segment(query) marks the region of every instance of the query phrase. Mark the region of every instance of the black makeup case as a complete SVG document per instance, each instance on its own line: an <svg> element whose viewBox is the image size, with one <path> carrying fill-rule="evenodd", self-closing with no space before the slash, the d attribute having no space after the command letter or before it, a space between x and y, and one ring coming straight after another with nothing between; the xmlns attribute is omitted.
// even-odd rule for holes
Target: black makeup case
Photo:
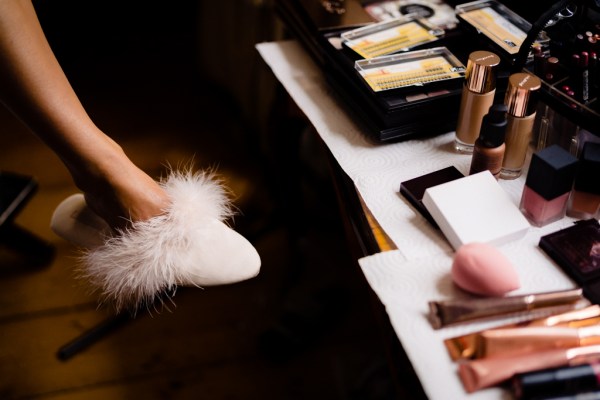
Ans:
<svg viewBox="0 0 600 400"><path fill-rule="evenodd" d="M341 35L348 31L374 24L376 20L364 9L375 2L354 0L332 1L298 0L276 0L275 6L278 13L295 38L301 42L322 70L331 86L363 126L366 134L376 142L389 142L428 137L452 131L456 128L458 112L464 79L453 79L431 84L408 86L398 89L375 92L366 84L354 64L363 58L342 44ZM469 53L476 50L496 50L492 44L479 40L472 32L459 25L444 31L444 35L437 40L410 49L411 52L434 48L445 48L466 67ZM514 57L502 57L504 62L498 69L496 99L502 101L506 80L513 65ZM446 5L453 8L458 4L447 1Z"/></svg>

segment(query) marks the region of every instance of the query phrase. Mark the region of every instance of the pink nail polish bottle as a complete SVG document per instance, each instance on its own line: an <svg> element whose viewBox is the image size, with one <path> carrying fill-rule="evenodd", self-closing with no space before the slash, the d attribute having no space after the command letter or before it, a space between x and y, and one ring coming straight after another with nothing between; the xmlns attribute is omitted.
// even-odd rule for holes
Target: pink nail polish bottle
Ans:
<svg viewBox="0 0 600 400"><path fill-rule="evenodd" d="M565 217L568 200L577 169L577 158L558 145L553 145L533 154L521 200L520 207L522 212L532 225L540 227Z"/></svg>

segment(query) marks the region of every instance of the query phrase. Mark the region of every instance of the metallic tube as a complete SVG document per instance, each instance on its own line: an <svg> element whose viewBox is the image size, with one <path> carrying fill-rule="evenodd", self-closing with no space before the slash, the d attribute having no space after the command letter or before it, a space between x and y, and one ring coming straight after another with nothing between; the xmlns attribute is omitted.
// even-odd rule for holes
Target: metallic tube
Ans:
<svg viewBox="0 0 600 400"><path fill-rule="evenodd" d="M561 327L536 327L495 329L482 332L478 358L494 357L525 354L554 349L600 344L600 325L579 328Z"/></svg>
<svg viewBox="0 0 600 400"><path fill-rule="evenodd" d="M450 324L473 320L480 319L555 306L567 305L571 305L584 299L581 288L569 290L503 297L499 298L487 298L457 299L442 301L429 301L431 323L436 329Z"/></svg>
<svg viewBox="0 0 600 400"><path fill-rule="evenodd" d="M583 363L592 359L597 359L600 355L600 345L593 345L564 349L550 350L516 356L512 356L482 359L465 362L459 364L459 375L462 381L465 390L469 393L498 384L509 379L515 375L541 369L557 367L577 363Z"/></svg>
<svg viewBox="0 0 600 400"><path fill-rule="evenodd" d="M596 305L592 305L581 309L553 315L546 317L518 323L505 325L494 329L521 328L536 327L540 328L553 327L562 327L577 328L595 325L600 325L600 306ZM476 332L450 338L444 340L444 344L450 356L453 361L478 358L481 353L481 337L484 332L489 331L489 330Z"/></svg>

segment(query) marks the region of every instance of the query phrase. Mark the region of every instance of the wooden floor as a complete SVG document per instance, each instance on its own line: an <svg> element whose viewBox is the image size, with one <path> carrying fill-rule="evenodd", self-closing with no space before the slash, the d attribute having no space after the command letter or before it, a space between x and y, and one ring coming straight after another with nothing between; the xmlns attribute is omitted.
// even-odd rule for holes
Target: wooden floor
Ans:
<svg viewBox="0 0 600 400"><path fill-rule="evenodd" d="M174 298L174 308L138 315L67 360L59 360L56 352L67 343L113 316L112 310L98 307L98 300L86 284L75 277L77 249L53 234L49 228L50 215L61 200L78 190L57 157L5 110L0 108L0 169L35 176L40 189L16 217L15 223L53 246L56 255L48 265L33 266L5 247L0 254L0 399L97 400L105 399L392 399L383 348L357 264L348 259L343 235L326 181L312 180L306 191L320 200L305 203L313 216L304 235L291 237L284 224L285 216L272 214L277 207L265 178L264 166L253 154L244 154L246 128L229 115L228 103L196 89L186 75L193 72L165 64L154 67L132 58L120 63L103 65L101 78L87 79L85 73L73 80L85 105L97 123L119 141L133 160L155 178L165 173L167 163L175 166L191 162L198 168L215 166L234 193L242 214L233 223L253 241L262 258L262 272L257 278L235 285L202 289L181 288Z"/></svg>

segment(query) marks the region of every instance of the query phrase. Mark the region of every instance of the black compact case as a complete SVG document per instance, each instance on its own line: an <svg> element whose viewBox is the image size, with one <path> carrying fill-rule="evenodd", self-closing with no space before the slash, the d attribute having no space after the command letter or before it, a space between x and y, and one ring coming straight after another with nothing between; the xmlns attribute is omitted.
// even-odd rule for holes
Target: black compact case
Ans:
<svg viewBox="0 0 600 400"><path fill-rule="evenodd" d="M568 275L581 286L586 297L595 304L600 304L600 223L595 219L578 221L572 226L541 237L539 247L547 253L561 268Z"/></svg>
<svg viewBox="0 0 600 400"><path fill-rule="evenodd" d="M364 75L357 71L356 61L370 60L348 46L342 37L378 23L373 15L368 13L367 9L382 2L377 0L318 1L314 0L275 0L275 9L293 37L299 40L321 69L330 85L362 126L365 133L376 142L382 143L429 137L455 130L465 79L445 79L433 84L430 80L379 92L365 84ZM486 36L466 20L473 22L472 12L481 9L489 9L502 16L495 26L502 27L504 21L524 33L530 34L531 23L542 11L515 0L481 0L473 2L445 0L444 5L452 8L458 23L443 27L443 33L434 40L389 54L397 54L435 48L445 48L466 67L470 52L481 50L493 51L502 61L495 71L496 88L495 102L501 102L504 97L508 77L514 72L522 70L528 58L521 57L521 53L529 55L529 42L518 47L524 50L516 54L505 49L493 40L493 31ZM434 6L431 10L435 18L436 10ZM398 10L403 13L402 7Z"/></svg>
<svg viewBox="0 0 600 400"><path fill-rule="evenodd" d="M402 181L399 191L422 216L435 227L439 228L437 224L422 202L423 197L426 190L431 187L458 179L465 177L455 166L450 166L403 182Z"/></svg>

